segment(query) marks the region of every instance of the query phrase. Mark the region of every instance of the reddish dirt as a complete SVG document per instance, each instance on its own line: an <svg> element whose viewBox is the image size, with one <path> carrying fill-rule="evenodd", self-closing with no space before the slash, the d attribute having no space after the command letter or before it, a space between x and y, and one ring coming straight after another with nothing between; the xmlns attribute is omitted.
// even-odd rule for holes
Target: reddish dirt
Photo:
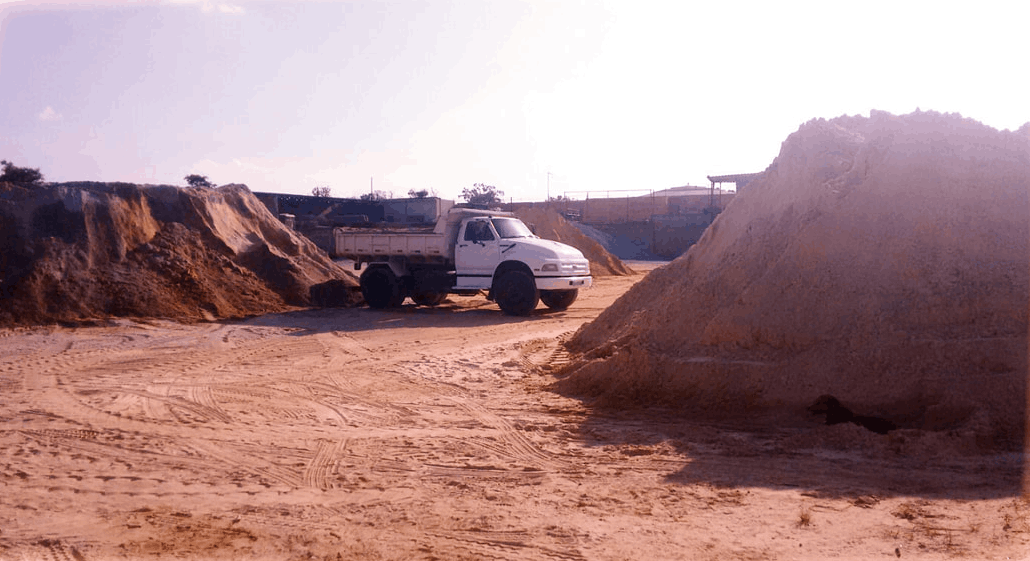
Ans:
<svg viewBox="0 0 1030 561"><path fill-rule="evenodd" d="M333 281L352 287L357 284L353 274L339 267L309 241L284 227L244 186L232 185L211 189L105 183L68 183L26 189L9 184L0 184L0 255L0 288L5 304L0 313L0 325L28 325L61 322L82 322L113 317L162 318L186 321L243 317L311 305L311 287ZM341 305L357 305L361 297L337 290L345 299Z"/></svg>
<svg viewBox="0 0 1030 561"><path fill-rule="evenodd" d="M823 394L833 395L859 415L885 418L903 428L951 433L971 446L1008 450L1023 450L1027 413L1027 314L1030 291L1030 124L1019 131L999 131L957 115L922 112L901 116L875 112L869 117L845 117L807 122L786 139L776 160L731 203L687 254L648 276L569 341L577 355L559 386L572 394L586 395L614 407L666 405L702 419L778 416L783 423L807 416L806 407Z"/></svg>
<svg viewBox="0 0 1030 561"><path fill-rule="evenodd" d="M967 559L1026 559L1030 546L1030 504L1019 498L1020 455L971 453L914 432L885 437L849 425L825 426L814 419L792 426L699 422L664 408L602 409L552 391L555 368L570 358L559 343L644 277L604 276L568 310L512 319L480 297L453 297L438 308L300 310L233 321L186 324L161 320L118 320L88 327L0 328L0 558L93 561L155 559L370 560L493 559L547 560L700 559Z"/></svg>

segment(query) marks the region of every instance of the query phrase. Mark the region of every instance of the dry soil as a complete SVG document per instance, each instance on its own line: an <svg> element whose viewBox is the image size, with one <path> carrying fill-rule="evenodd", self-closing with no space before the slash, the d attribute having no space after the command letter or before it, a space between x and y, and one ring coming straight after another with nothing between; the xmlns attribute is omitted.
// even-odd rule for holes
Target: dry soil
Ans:
<svg viewBox="0 0 1030 561"><path fill-rule="evenodd" d="M439 308L301 310L238 321L183 324L166 321L117 320L88 328L44 327L0 330L0 560L251 559L560 559L1027 559L1030 551L1030 504L1019 497L1020 453L899 453L906 438L934 442L913 432L881 437L850 425L826 426L804 418L791 425L696 422L657 408L610 412L553 391L553 369L567 359L559 343L643 277L604 276L567 311L511 319L482 297L453 297ZM631 262L637 272L651 267Z"/></svg>
<svg viewBox="0 0 1030 561"><path fill-rule="evenodd" d="M1028 416L1027 315L1030 285L1030 123L1016 131L1000 131L959 115L917 111L903 116L874 111L869 116L813 119L786 138L776 159L731 202L686 254L642 281L568 341L578 357L561 384L566 390L592 395L615 406L662 403L698 417L715 418L773 412L796 416L823 394L833 395L860 415L884 417L901 428L960 432L983 448L1023 449Z"/></svg>

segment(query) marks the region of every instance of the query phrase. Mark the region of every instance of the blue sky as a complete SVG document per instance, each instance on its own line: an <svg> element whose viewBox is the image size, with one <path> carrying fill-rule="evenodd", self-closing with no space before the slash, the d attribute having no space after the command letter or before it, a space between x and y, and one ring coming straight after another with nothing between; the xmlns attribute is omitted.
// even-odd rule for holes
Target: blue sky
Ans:
<svg viewBox="0 0 1030 561"><path fill-rule="evenodd" d="M661 189L681 185L707 185L706 175L761 171L772 161L785 137L809 119L868 113L872 108L904 114L917 108L964 115L999 129L1015 129L1030 120L1030 55L1023 25L1030 13L1018 2L720 2L448 0L402 1L143 1L131 2L0 2L0 158L40 169L50 181L87 180L182 184L184 175L199 172L218 184L245 183L257 192L310 193L313 186L328 185L335 196L357 196L372 187L398 195L425 188L452 199L476 182L494 185L512 200L543 200L547 194L596 197L612 191Z"/></svg>

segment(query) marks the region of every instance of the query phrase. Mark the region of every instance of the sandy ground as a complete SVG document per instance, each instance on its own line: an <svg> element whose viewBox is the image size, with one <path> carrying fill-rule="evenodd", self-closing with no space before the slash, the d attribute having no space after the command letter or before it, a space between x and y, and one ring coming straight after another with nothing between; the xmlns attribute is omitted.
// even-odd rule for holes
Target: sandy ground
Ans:
<svg viewBox="0 0 1030 561"><path fill-rule="evenodd" d="M660 411L603 411L552 391L551 367L566 359L559 343L643 277L603 277L567 311L511 319L483 298L453 297L440 308L306 310L223 323L115 322L98 327L1 330L0 346L0 559L94 560L117 559L829 559L1030 559L1030 503L1019 497L1020 454L918 456L891 455L893 436L874 435L852 425L794 424L790 426L694 422Z"/></svg>

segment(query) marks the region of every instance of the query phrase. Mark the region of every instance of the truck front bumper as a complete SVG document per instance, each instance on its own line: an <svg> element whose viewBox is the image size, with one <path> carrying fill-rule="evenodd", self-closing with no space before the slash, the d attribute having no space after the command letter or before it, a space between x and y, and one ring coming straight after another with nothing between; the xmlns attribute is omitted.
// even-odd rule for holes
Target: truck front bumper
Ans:
<svg viewBox="0 0 1030 561"><path fill-rule="evenodd" d="M536 286L538 290L561 290L584 289L592 287L592 276L580 276L570 277L566 276L560 277L552 277L536 276L535 279Z"/></svg>

